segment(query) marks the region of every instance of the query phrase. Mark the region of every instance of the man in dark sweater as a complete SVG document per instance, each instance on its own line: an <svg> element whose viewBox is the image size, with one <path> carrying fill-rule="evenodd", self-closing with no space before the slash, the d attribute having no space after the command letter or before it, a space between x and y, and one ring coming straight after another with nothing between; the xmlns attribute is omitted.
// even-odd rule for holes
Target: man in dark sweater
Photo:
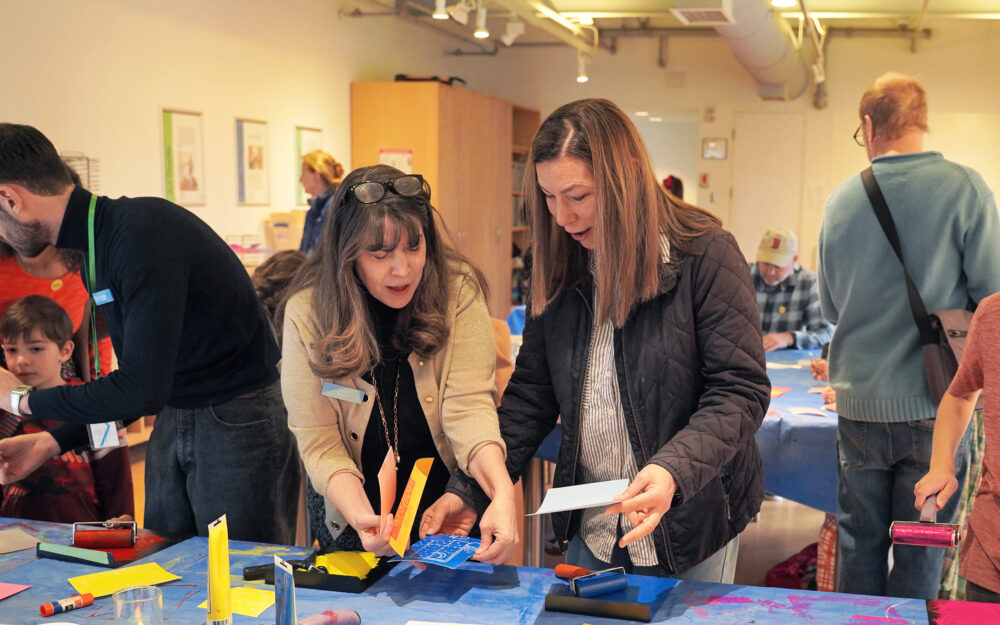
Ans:
<svg viewBox="0 0 1000 625"><path fill-rule="evenodd" d="M72 185L54 145L33 127L3 123L0 127L0 238L25 256L33 256L47 245L83 251L82 278L104 315L120 368L86 385L34 391L24 386L7 370L0 370L0 397L17 413L67 422L51 432L0 440L0 482L16 481L53 455L87 444L86 424L158 414L146 454L145 527L178 535L207 534L207 524L226 513L231 538L288 544L294 537L300 470L280 393L276 363L281 356L246 271L226 244L198 216L161 198L105 198Z"/></svg>

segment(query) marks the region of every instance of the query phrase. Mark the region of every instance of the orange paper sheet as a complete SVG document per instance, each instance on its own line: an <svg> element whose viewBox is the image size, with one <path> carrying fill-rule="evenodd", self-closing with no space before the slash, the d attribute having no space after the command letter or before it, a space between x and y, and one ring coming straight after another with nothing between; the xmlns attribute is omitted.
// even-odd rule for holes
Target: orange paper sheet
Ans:
<svg viewBox="0 0 1000 625"><path fill-rule="evenodd" d="M772 387L771 392L771 398L774 399L780 397L786 393L791 390L790 387Z"/></svg>
<svg viewBox="0 0 1000 625"><path fill-rule="evenodd" d="M434 458L423 458L416 461L406 486L395 516L390 536L390 545L400 557L404 554L422 495Z"/></svg>

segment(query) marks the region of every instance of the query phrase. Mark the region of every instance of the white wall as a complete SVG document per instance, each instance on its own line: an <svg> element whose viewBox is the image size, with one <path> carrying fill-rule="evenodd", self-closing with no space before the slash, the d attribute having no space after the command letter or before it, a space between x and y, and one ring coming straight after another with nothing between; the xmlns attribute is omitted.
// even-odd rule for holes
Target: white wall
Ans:
<svg viewBox="0 0 1000 625"><path fill-rule="evenodd" d="M454 57L443 54L459 42L393 17L356 19L338 16L339 2L326 0L213 0L3 0L4 43L0 66L8 90L0 100L0 119L36 125L63 151L78 150L101 159L103 193L110 195L163 195L159 111L162 106L203 112L208 204L195 210L222 234L253 232L268 211L291 209L297 188L292 131L297 124L323 128L325 147L349 168L349 84L356 80L385 80L397 72L463 76L471 88L548 112L564 102L583 97L608 97L630 112L641 109L665 115L698 111L698 137L730 137L736 112L798 112L805 116L805 132L800 183L802 263L811 267L824 200L836 184L866 166L863 150L852 143L858 97L875 76L891 69L918 75L928 90L932 131L926 146L979 170L994 188L1000 187L1000 79L1000 23L931 20L934 36L911 55L906 39L832 38L828 48L829 108L815 111L808 97L789 103L759 101L754 83L733 57L727 45L716 37L672 37L667 44L667 68L656 67L658 39L619 38L616 54L601 53L590 66L590 83L575 83L575 52L561 47L502 49L497 56ZM271 207L241 207L236 204L235 135L236 116L269 121L271 145ZM697 162L697 172L710 174L711 186L703 190L682 170L687 197L733 223L730 196L733 159ZM654 154L669 143L640 125ZM760 206L760 223L768 223L767 206ZM708 107L714 109L715 121L705 121ZM657 166L670 157L657 154Z"/></svg>
<svg viewBox="0 0 1000 625"><path fill-rule="evenodd" d="M35 125L62 151L81 151L100 160L102 193L112 196L163 195L160 107L201 112L205 146L207 205L191 208L221 234L257 232L260 222L270 211L293 209L299 168L294 155L294 126L322 127L324 147L350 170L349 104L350 82L357 80L391 80L395 73L459 75L468 78L470 89L485 87L467 67L469 61L442 54L454 41L391 17L358 19L338 16L339 3L326 0L211 0L3 0L3 52L0 56L0 72L8 89L0 100L0 120ZM237 116L270 123L271 206L241 206L237 205L235 123Z"/></svg>

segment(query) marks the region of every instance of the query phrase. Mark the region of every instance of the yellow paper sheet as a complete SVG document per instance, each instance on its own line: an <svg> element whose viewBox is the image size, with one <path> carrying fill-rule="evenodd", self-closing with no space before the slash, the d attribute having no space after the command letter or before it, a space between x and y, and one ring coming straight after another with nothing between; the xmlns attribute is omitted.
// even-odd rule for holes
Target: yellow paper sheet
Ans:
<svg viewBox="0 0 1000 625"><path fill-rule="evenodd" d="M399 556L403 555L406 547L425 484L428 478L430 469L434 458L423 458L416 461L412 470L396 513L390 535L390 545Z"/></svg>
<svg viewBox="0 0 1000 625"><path fill-rule="evenodd" d="M244 615L256 618L264 611L274 604L274 592L245 586L232 588L230 598L232 612L238 614ZM197 607L207 609L208 601L206 600Z"/></svg>
<svg viewBox="0 0 1000 625"><path fill-rule="evenodd" d="M372 552L356 552L344 551L320 555L315 558L315 566L325 566L329 574L353 576L364 580L370 571L378 564L378 558Z"/></svg>
<svg viewBox="0 0 1000 625"><path fill-rule="evenodd" d="M178 576L170 573L156 563L147 563L103 572L69 578L69 582L79 594L90 593L97 597L108 596L121 589L133 586L148 585L155 585L181 578Z"/></svg>

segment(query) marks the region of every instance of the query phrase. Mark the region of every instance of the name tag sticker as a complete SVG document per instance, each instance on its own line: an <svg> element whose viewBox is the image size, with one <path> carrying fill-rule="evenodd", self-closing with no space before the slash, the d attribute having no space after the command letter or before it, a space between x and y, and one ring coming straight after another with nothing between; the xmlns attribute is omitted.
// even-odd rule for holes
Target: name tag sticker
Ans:
<svg viewBox="0 0 1000 625"><path fill-rule="evenodd" d="M92 424L87 425L92 450L96 450L120 447L123 443L119 436L118 431L119 423L115 421Z"/></svg>
<svg viewBox="0 0 1000 625"><path fill-rule="evenodd" d="M361 390L332 383L328 382L324 382L322 387L321 394L327 397L340 400L348 401L353 403L362 404L367 401L367 394Z"/></svg>
<svg viewBox="0 0 1000 625"><path fill-rule="evenodd" d="M110 289L104 289L104 290L97 292L93 294L93 299L96 305L100 306L114 301L114 297Z"/></svg>

